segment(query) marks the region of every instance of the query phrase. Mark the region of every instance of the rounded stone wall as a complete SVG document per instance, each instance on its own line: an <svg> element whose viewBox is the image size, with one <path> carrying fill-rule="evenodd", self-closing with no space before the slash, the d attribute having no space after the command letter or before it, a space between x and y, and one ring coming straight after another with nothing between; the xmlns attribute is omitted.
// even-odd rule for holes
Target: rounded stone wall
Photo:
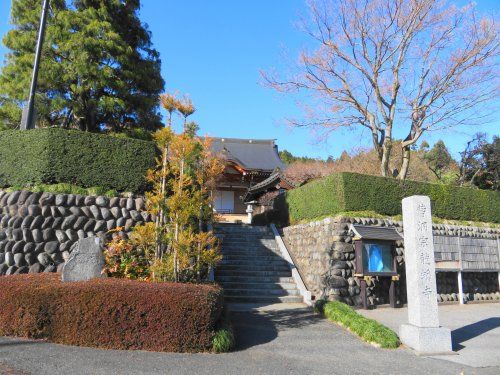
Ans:
<svg viewBox="0 0 500 375"><path fill-rule="evenodd" d="M80 239L92 236L98 236L102 237L119 227L122 235L126 235L135 225L152 220L150 215L145 210L145 203L143 197L111 198L100 196L85 196L70 194L37 193L23 190L11 192L0 191L0 275L6 275L24 273L53 272L57 271L69 255L72 245Z"/></svg>
<svg viewBox="0 0 500 375"><path fill-rule="evenodd" d="M371 218L336 217L283 228L284 240L291 255L308 289L318 299L339 300L351 305L363 305L360 291L361 279L355 275L355 252L352 234L349 229L351 224L381 227L393 227L402 233L402 222L389 219ZM500 296L497 272L470 272L462 272L465 297L469 301L492 300L499 300ZM486 227L473 227L433 224L433 236L458 237L498 241L500 230ZM368 305L389 304L388 292L391 278L379 276L368 279L366 291ZM438 302L458 301L457 272L437 272ZM396 304L407 303L404 249L404 240L395 242L397 272L400 280L396 283ZM435 255L446 261L452 255L435 249ZM469 265L484 258L484 254L480 253L469 258ZM486 251L481 247L481 251Z"/></svg>

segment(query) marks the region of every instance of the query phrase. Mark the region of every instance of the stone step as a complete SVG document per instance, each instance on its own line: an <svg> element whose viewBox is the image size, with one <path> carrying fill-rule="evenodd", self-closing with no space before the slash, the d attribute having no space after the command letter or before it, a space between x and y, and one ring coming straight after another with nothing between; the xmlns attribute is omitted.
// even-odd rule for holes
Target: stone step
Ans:
<svg viewBox="0 0 500 375"><path fill-rule="evenodd" d="M277 250L278 248L277 244L275 242L271 243L248 242L250 243L223 243L221 244L221 248L229 251L234 250L267 250L265 249Z"/></svg>
<svg viewBox="0 0 500 375"><path fill-rule="evenodd" d="M239 244L246 245L271 245L275 244L275 239L273 238L259 238L253 239L231 238L233 239L222 239L221 244L226 245L241 245Z"/></svg>
<svg viewBox="0 0 500 375"><path fill-rule="evenodd" d="M254 277L291 277L291 272L289 269L285 271L280 271L270 270L272 271L265 270L261 270L257 271L253 270L225 269L216 269L216 281L220 277L231 276Z"/></svg>
<svg viewBox="0 0 500 375"><path fill-rule="evenodd" d="M242 229L248 228L253 229L264 228L268 228L267 226L263 225L256 225L245 223L229 223L219 222L221 223L216 223L214 224L214 228L244 228Z"/></svg>
<svg viewBox="0 0 500 375"><path fill-rule="evenodd" d="M291 277L267 276L244 276L240 275L234 276L228 276L218 275L216 278L217 281L222 284L225 283L249 283L256 284L275 283L282 284L294 283L294 279Z"/></svg>
<svg viewBox="0 0 500 375"><path fill-rule="evenodd" d="M235 239L221 240L219 243L224 246L241 246L239 245L248 246L268 246L270 245L275 247L276 243L274 239L264 239L258 238L260 239L249 240Z"/></svg>
<svg viewBox="0 0 500 375"><path fill-rule="evenodd" d="M214 229L225 230L229 230L233 229L238 230L246 230L244 229L253 230L269 230L269 227L264 225L255 225L240 223L219 223L214 225Z"/></svg>
<svg viewBox="0 0 500 375"><path fill-rule="evenodd" d="M235 303L263 303L267 304L280 303L303 303L303 298L300 296L263 296L258 295L254 296L225 296L224 298L225 302L230 303L230 302Z"/></svg>
<svg viewBox="0 0 500 375"><path fill-rule="evenodd" d="M235 239L242 238L274 238L274 234L271 232L215 232L215 235L219 237L220 238L231 238Z"/></svg>
<svg viewBox="0 0 500 375"><path fill-rule="evenodd" d="M231 244L225 243L221 244L222 249L235 250L243 249L247 250L256 249L254 250L265 249L278 249L278 245L274 242L265 244L266 243L252 242L247 244L239 243L229 243Z"/></svg>
<svg viewBox="0 0 500 375"><path fill-rule="evenodd" d="M219 271L245 271L249 272L256 271L281 271L285 272L290 270L289 266L285 264L283 265L244 265L224 264L216 268Z"/></svg>
<svg viewBox="0 0 500 375"><path fill-rule="evenodd" d="M275 243L268 244L254 243L250 243L247 245L243 244L239 243L241 244L223 244L221 245L221 249L229 251L236 250L278 250L278 245Z"/></svg>
<svg viewBox="0 0 500 375"><path fill-rule="evenodd" d="M274 235L271 233L217 233L221 238L228 239L254 239L259 238L274 239Z"/></svg>
<svg viewBox="0 0 500 375"><path fill-rule="evenodd" d="M283 266L285 267L289 265L285 260L278 257L274 257L271 259L267 259L261 260L258 258L244 259L238 258L240 259L229 259L223 258L223 260L218 264L218 268L226 266L234 266L249 267L272 266Z"/></svg>
<svg viewBox="0 0 500 375"><path fill-rule="evenodd" d="M280 249L276 246L251 245L249 246L241 245L243 246L221 246L221 250L224 252L243 252L241 251L250 252L269 251L276 252Z"/></svg>
<svg viewBox="0 0 500 375"><path fill-rule="evenodd" d="M303 301L292 277L289 265L282 257L274 236L268 227L260 227L245 225L218 225L215 229L217 235L221 240L221 248L223 259L215 271L215 279L223 287L226 302L245 303L264 303L268 304L281 302L302 303Z"/></svg>
<svg viewBox="0 0 500 375"><path fill-rule="evenodd" d="M275 253L264 252L262 253L246 253L242 252L242 254L227 253L223 253L223 262L226 261L273 261L277 260L286 261Z"/></svg>
<svg viewBox="0 0 500 375"><path fill-rule="evenodd" d="M247 245L252 244L259 244L257 243L266 244L270 244L275 243L275 238L273 237L268 237L268 238L260 236L254 238L244 237L229 237L222 238L222 245L243 244Z"/></svg>
<svg viewBox="0 0 500 375"><path fill-rule="evenodd" d="M267 260L271 261L273 260L280 261L284 260L281 255L277 253L272 251L250 252L242 252L236 253L230 252L226 252L222 252L223 261L229 261L227 260L238 261L245 261L250 262L254 261L259 262L267 261Z"/></svg>
<svg viewBox="0 0 500 375"><path fill-rule="evenodd" d="M281 290L292 291L297 290L296 284L294 282L284 283L262 282L261 283L257 282L220 282L225 290L235 290L242 289L249 290L247 289L254 290Z"/></svg>
<svg viewBox="0 0 500 375"><path fill-rule="evenodd" d="M226 228L221 230L217 229L213 232L217 234L228 235L261 235L263 234L268 235L272 233L267 227L263 229L252 229L254 228L248 229L230 229Z"/></svg>
<svg viewBox="0 0 500 375"><path fill-rule="evenodd" d="M293 290L273 289L224 289L224 296L293 296L300 295L300 293L297 289Z"/></svg>

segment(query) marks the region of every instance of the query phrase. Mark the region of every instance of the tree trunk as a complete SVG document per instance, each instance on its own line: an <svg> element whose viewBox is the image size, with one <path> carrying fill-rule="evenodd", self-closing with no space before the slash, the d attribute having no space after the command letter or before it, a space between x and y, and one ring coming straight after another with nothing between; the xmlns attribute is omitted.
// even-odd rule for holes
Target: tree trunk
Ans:
<svg viewBox="0 0 500 375"><path fill-rule="evenodd" d="M199 241L198 240L197 249L198 250L196 264L197 281L201 283L201 270L200 266L202 249L201 246L201 242ZM200 217L198 221L198 229L200 235L203 231L202 213L203 211L202 206L200 209Z"/></svg>
<svg viewBox="0 0 500 375"><path fill-rule="evenodd" d="M381 176L386 177L390 176L389 165L390 157L392 149L392 143L390 139L388 138L387 137L384 141L382 148L382 154L380 170L381 170Z"/></svg>
<svg viewBox="0 0 500 375"><path fill-rule="evenodd" d="M176 243L174 247L174 256L173 260L174 274L174 281L178 283L178 245L179 231L178 214L176 214L175 217L176 221L175 225L175 229L174 236Z"/></svg>
<svg viewBox="0 0 500 375"><path fill-rule="evenodd" d="M179 246L178 244L180 227L179 224L179 216L177 213L175 216L175 230L174 237L175 235L174 258L174 276L175 282L179 282L178 272L179 274L178 263L178 254ZM181 194L183 181L184 177L184 159L181 159L180 166L179 180L178 187L178 194Z"/></svg>
<svg viewBox="0 0 500 375"><path fill-rule="evenodd" d="M155 223L157 236L156 241L156 259L162 259L164 252L164 245L161 238L161 232L165 223L165 219L164 215L163 208L160 208ZM163 151L162 166L161 188L160 193L162 197L162 202L165 198L166 184L166 173L168 157L168 147L165 147Z"/></svg>
<svg viewBox="0 0 500 375"><path fill-rule="evenodd" d="M411 149L410 146L404 146L402 150L402 157L401 168L398 175L398 179L403 180L405 180L407 176L409 168L410 162Z"/></svg>

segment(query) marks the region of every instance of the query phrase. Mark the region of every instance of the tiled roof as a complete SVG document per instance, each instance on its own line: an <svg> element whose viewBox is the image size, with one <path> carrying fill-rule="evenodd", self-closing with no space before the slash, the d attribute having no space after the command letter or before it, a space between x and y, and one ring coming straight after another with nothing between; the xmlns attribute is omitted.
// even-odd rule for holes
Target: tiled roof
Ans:
<svg viewBox="0 0 500 375"><path fill-rule="evenodd" d="M212 149L217 153L221 153L227 160L235 163L247 170L254 170L271 172L277 168L283 168L284 164L280 159L274 140L260 140L246 139L224 138L211 138L212 142Z"/></svg>
<svg viewBox="0 0 500 375"><path fill-rule="evenodd" d="M298 186L293 182L288 180L284 175L280 168L276 168L270 176L266 179L257 184L250 187L245 195L243 199L244 202L251 201L257 199L261 195L274 188L277 184L281 183L281 188L290 189Z"/></svg>
<svg viewBox="0 0 500 375"><path fill-rule="evenodd" d="M381 227L358 225L351 225L351 228L355 235L361 238L367 239L378 240L382 240L399 241L403 239L401 235L398 233L394 227Z"/></svg>

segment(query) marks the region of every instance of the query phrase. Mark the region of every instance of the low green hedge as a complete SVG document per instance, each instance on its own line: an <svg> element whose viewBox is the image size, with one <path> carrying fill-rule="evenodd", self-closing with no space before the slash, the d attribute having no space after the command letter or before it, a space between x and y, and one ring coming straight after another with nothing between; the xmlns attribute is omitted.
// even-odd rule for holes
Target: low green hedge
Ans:
<svg viewBox="0 0 500 375"><path fill-rule="evenodd" d="M4 190L10 192L20 190L26 190L32 192L37 192L42 193L44 192L56 194L65 194L86 195L90 195L97 196L102 195L110 198L118 196L119 194L116 190L112 189L106 189L101 187L95 186L97 187L84 188L74 185L66 183L50 184L37 184L32 185L28 186L12 186Z"/></svg>
<svg viewBox="0 0 500 375"><path fill-rule="evenodd" d="M23 186L40 183L48 184L61 183L68 183L87 188L97 186L107 189L114 189L122 191L140 192L146 188L145 176L147 169L153 166L156 150L153 143L134 139L120 138L78 131L52 128L50 129L37 129L26 131L13 130L0 132L0 187L15 186Z"/></svg>
<svg viewBox="0 0 500 375"><path fill-rule="evenodd" d="M6 276L0 278L0 335L42 339L61 344L113 349L162 351L173 352L207 352L213 350L214 340L225 340L225 334L217 333L217 327L223 306L223 297L222 290L219 286L158 282L146 282L112 278L95 279L87 282L60 282L60 274L41 273ZM227 348L227 342L217 347L221 350Z"/></svg>
<svg viewBox="0 0 500 375"><path fill-rule="evenodd" d="M280 222L296 223L303 220L308 220L323 216L335 215L342 212L355 211L373 211L383 215L396 215L401 214L401 200L406 197L414 195L427 195L431 198L433 215L440 218L454 220L467 220L499 223L500 219L500 196L499 192L412 181L401 181L396 179L351 173L336 173L321 179L313 181L301 187L291 190L275 199L275 210L281 213Z"/></svg>
<svg viewBox="0 0 500 375"><path fill-rule="evenodd" d="M374 320L366 318L359 314L346 304L336 301L328 302L322 307L324 315L330 320L341 325L357 335L363 340L381 347L394 349L399 347L400 343L398 336L390 329Z"/></svg>

